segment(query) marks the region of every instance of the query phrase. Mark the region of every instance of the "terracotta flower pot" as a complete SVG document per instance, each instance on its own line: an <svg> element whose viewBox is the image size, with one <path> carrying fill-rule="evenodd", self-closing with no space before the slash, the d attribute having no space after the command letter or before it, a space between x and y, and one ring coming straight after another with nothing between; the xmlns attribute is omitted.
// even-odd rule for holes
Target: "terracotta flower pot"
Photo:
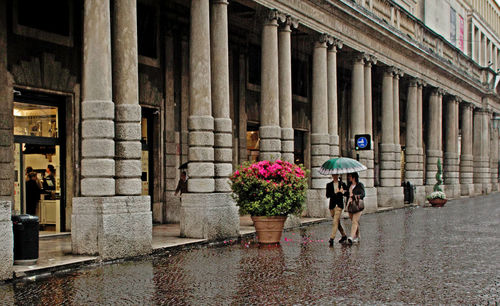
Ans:
<svg viewBox="0 0 500 306"><path fill-rule="evenodd" d="M283 229L287 216L274 216L270 217L260 216L251 216L257 233L259 243L270 244L275 243L279 243L281 238Z"/></svg>
<svg viewBox="0 0 500 306"><path fill-rule="evenodd" d="M438 199L433 199L429 200L429 203L434 207L441 207L445 205L447 201L447 199L442 199L436 198Z"/></svg>

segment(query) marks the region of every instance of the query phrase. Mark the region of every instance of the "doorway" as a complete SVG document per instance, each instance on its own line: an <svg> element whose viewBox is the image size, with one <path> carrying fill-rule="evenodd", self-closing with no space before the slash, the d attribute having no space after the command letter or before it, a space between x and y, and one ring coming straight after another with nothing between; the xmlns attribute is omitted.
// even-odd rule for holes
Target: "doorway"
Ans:
<svg viewBox="0 0 500 306"><path fill-rule="evenodd" d="M142 176L141 174L142 186L142 195L149 195L153 200L154 190L154 144L154 130L155 114L155 110L143 107L142 109L141 128L141 143L142 149L141 160Z"/></svg>
<svg viewBox="0 0 500 306"><path fill-rule="evenodd" d="M19 91L14 97L13 113L14 118L15 172L15 190L13 210L13 214L29 214L39 216L41 234L48 233L61 232L65 230L66 193L65 188L65 124L64 120L65 108L65 101L64 97L52 95L37 94L26 91Z"/></svg>

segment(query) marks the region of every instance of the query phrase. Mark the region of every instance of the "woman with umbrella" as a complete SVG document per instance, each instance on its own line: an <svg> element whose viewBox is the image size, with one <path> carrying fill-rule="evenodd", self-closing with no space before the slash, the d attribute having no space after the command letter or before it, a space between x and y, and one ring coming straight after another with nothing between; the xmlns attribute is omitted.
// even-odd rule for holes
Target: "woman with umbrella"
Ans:
<svg viewBox="0 0 500 306"><path fill-rule="evenodd" d="M359 176L357 172L366 170L367 168L356 160L348 158L333 158L323 164L319 171L321 174L328 175L337 176L340 174L348 174L348 179L349 185L344 189L340 183L337 191L342 191L348 199L346 209L352 222L351 231L351 235L347 240L349 244L359 241L359 221L361 214L361 212L364 208L363 201L365 194L363 184L359 182ZM334 207L334 213L332 213L332 217L334 217L332 232L332 236L330 240L330 245L333 245L333 238L337 230L337 222L335 217L337 213L339 218L344 204L342 202L342 209L337 203ZM332 193L330 184L335 185L332 183L327 184L327 195L331 200L337 192ZM345 235L341 226L339 229L343 237L340 242L345 241Z"/></svg>
<svg viewBox="0 0 500 306"><path fill-rule="evenodd" d="M359 243L359 222L362 211L364 208L364 204L362 207L359 203L363 201L365 194L364 185L359 182L359 176L357 172L352 173L348 174L347 178L349 182L348 189L348 193L346 193L348 197L346 208L349 214L349 218L351 219L352 223L351 230L351 234L347 240L349 244L355 243Z"/></svg>

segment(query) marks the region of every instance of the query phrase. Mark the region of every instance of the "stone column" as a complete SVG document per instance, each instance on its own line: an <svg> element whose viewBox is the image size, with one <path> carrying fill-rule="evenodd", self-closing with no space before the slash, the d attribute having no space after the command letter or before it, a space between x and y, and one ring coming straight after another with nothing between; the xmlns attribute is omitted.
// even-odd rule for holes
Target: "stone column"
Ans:
<svg viewBox="0 0 500 306"><path fill-rule="evenodd" d="M485 109L475 109L474 113L473 140L473 177L475 192L477 194L488 194L491 190L489 164L489 129L490 113Z"/></svg>
<svg viewBox="0 0 500 306"><path fill-rule="evenodd" d="M228 146L228 157L217 161L228 161L231 168L231 146L232 140L226 141L227 135L231 136L231 123L229 117L228 79L227 58L227 3L223 1L214 1L212 8L213 19L212 48L210 38L210 9L209 0L191 0L191 7L189 84L190 108L189 125L189 136L188 193L182 195L180 219L180 232L182 237L213 239L238 236L239 227L238 210L228 193L214 193L216 190L214 177L215 173L214 158L214 120L212 113L211 53L207 50L220 50L219 54L212 54L221 58L213 59L222 66L218 72L224 75L216 77L214 89L220 90L215 96L217 100L217 115L223 120L217 120L216 126L218 134L217 147L223 150Z"/></svg>
<svg viewBox="0 0 500 306"><path fill-rule="evenodd" d="M336 39L332 39L332 43L327 53L327 57L328 93L328 127L330 138L330 158L337 157L340 155L339 141L338 128L338 110L337 79L337 50L342 48L343 44L340 40Z"/></svg>
<svg viewBox="0 0 500 306"><path fill-rule="evenodd" d="M294 131L292 123L292 66L291 59L291 35L292 29L297 27L297 21L292 19L291 17L287 17L285 21L281 26L279 30L279 109L281 132L281 159L290 162L294 163Z"/></svg>
<svg viewBox="0 0 500 306"><path fill-rule="evenodd" d="M424 160L423 137L423 88L425 85L424 81L419 79L417 83L417 141L418 163L418 173L417 177L415 181L417 186L416 189L416 197L419 204L425 204L425 187L423 186L424 176Z"/></svg>
<svg viewBox="0 0 500 306"><path fill-rule="evenodd" d="M213 117L214 115L215 131L214 136L215 144L214 148L215 166L215 192L231 192L228 182L228 178L232 173L232 121L230 117L229 78L229 53L227 10L228 3L227 0L217 0L212 2L211 9L211 73L212 81L211 88Z"/></svg>
<svg viewBox="0 0 500 306"><path fill-rule="evenodd" d="M279 96L279 76L278 45L278 19L282 15L278 12L272 9L265 18L262 33L261 80L261 92L260 113L261 125L259 130L260 136L260 160L269 160L273 161L281 158L281 137L280 118L279 111L280 107Z"/></svg>
<svg viewBox="0 0 500 306"><path fill-rule="evenodd" d="M355 135L365 133L365 95L364 90L365 86L364 79L364 54L358 54L353 58L352 63L351 92L350 115L349 113L350 133L349 140L351 153L354 158L356 157L354 138Z"/></svg>
<svg viewBox="0 0 500 306"><path fill-rule="evenodd" d="M82 136L81 193L83 197L102 196L115 196L115 144L114 140L115 134L114 120L115 116L114 104L112 100L112 73L111 50L110 15L109 1L86 0L84 4L83 67L82 120Z"/></svg>
<svg viewBox="0 0 500 306"><path fill-rule="evenodd" d="M313 54L312 116L311 151L311 174L312 178L311 189L308 196L308 216L313 217L325 217L329 215L328 206L324 198L324 189L329 180L327 177L319 173L319 169L324 162L330 158L330 150L328 128L328 91L327 54L327 41L328 37L325 35L320 35L319 39L315 42Z"/></svg>
<svg viewBox="0 0 500 306"><path fill-rule="evenodd" d="M429 102L429 117L427 133L426 163L426 192L428 193L432 192L433 187L436 182L437 163L438 159L442 161L441 139L442 123L441 110L440 112L442 101L442 90L435 88L431 94Z"/></svg>
<svg viewBox="0 0 500 306"><path fill-rule="evenodd" d="M380 186L385 187L391 187L395 185L393 180L395 167L394 162L394 122L393 118L394 114L393 109L393 73L392 69L388 68L384 71L382 83L382 98L381 113L382 117L381 124L381 129L380 158Z"/></svg>
<svg viewBox="0 0 500 306"><path fill-rule="evenodd" d="M372 85L372 65L376 64L377 60L374 56L370 55L366 55L365 58L364 77L365 109L365 134L369 134L372 138L372 147L373 145L373 120ZM374 160L373 160L375 156L373 152L374 149L373 146L371 150L363 151L361 155L363 158L364 165L368 168L362 175L364 183L366 188L370 188L375 187L375 176L374 172L375 164ZM373 194L376 198L377 193L373 189ZM376 205L376 201L374 201L374 205Z"/></svg>
<svg viewBox="0 0 500 306"><path fill-rule="evenodd" d="M416 79L411 79L408 88L408 92L406 110L406 144L405 167L405 181L411 182L413 185L417 185L421 182L418 181L419 177L419 169L418 134L418 83Z"/></svg>
<svg viewBox="0 0 500 306"><path fill-rule="evenodd" d="M366 211L377 211L377 193L375 188L374 175L374 149L372 146L371 150L359 151L360 160L368 169L365 171L360 173L360 177L364 183L365 189L365 207ZM372 65L376 64L377 60L374 56L369 55L365 55L364 60L365 65L364 66L364 108L365 134L369 134L373 139L372 108Z"/></svg>
<svg viewBox="0 0 500 306"><path fill-rule="evenodd" d="M492 192L498 192L499 190L498 172L499 150L499 130L492 122L492 126L490 135L490 165ZM499 115L494 114L494 118Z"/></svg>
<svg viewBox="0 0 500 306"><path fill-rule="evenodd" d="M446 103L446 119L445 140L443 170L443 176L445 187L445 192L448 198L455 198L460 197L459 172L458 140L458 114L457 109L459 102L458 97L451 97Z"/></svg>
<svg viewBox="0 0 500 306"><path fill-rule="evenodd" d="M115 142L116 158L115 163L116 195L141 195L142 188L141 173L142 175L141 156L141 108L139 104L138 65L137 28L131 25L137 25L136 0L117 0L114 7L113 30L113 92L115 104Z"/></svg>
<svg viewBox="0 0 500 306"><path fill-rule="evenodd" d="M372 65L377 64L377 59L373 56L369 56L365 56L364 79L364 86L365 104L364 108L365 112L365 134L370 134L373 138L373 125L372 120L373 122L372 105Z"/></svg>
<svg viewBox="0 0 500 306"><path fill-rule="evenodd" d="M400 102L399 87L399 80L403 75L402 71L396 68L395 70L393 81L393 109L394 115L393 113L394 125L394 142L395 162L396 170L398 170L399 174L395 176L395 186L401 186L401 156L400 133L400 117L399 106Z"/></svg>
<svg viewBox="0 0 500 306"><path fill-rule="evenodd" d="M180 198L174 194L177 185L178 165L177 161L178 157L175 124L175 84L174 80L175 76L174 40L173 31L168 33L165 37L165 101L164 114L165 130L164 134L165 138L165 190L165 203L163 204L162 215L163 223L179 223L180 209Z"/></svg>
<svg viewBox="0 0 500 306"><path fill-rule="evenodd" d="M110 9L108 1L85 0L84 5L84 34L82 125L82 139L81 191L82 197L73 199L72 220L72 253L98 255L104 259L109 259L146 254L151 251L152 233L152 218L149 196L140 196L140 159L141 149L140 140L140 108L138 104L137 58L136 25L136 2L131 0L118 0L114 2L114 49L115 68L112 73ZM112 86L115 90L116 108L112 100ZM119 173L117 179L120 183L116 185L114 179L115 171ZM115 170L115 143L116 138L116 155L117 161ZM115 84L111 84L113 72ZM115 110L117 120L115 134ZM113 196L117 193L123 196Z"/></svg>
<svg viewBox="0 0 500 306"><path fill-rule="evenodd" d="M11 209L14 183L13 154L13 117L12 88L9 80L7 66L7 0L0 0L0 51L0 90L0 234L2 246L0 249L0 281L6 279L12 278L13 256L13 237L11 217Z"/></svg>
<svg viewBox="0 0 500 306"><path fill-rule="evenodd" d="M470 196L474 194L473 173L473 105L469 103L463 103L462 107L461 116L462 125L461 128L461 144L460 167L460 182L461 186L460 188L462 196Z"/></svg>
<svg viewBox="0 0 500 306"><path fill-rule="evenodd" d="M381 142L379 146L380 150L380 185L377 189L378 207L399 207L403 206L403 197L402 188L398 186L396 181L398 176L400 176L400 170L398 170L395 159L394 130L394 91L393 87L394 83L393 77L395 70L393 67L387 67L384 71L382 83L382 107L381 112L382 116L381 137Z"/></svg>

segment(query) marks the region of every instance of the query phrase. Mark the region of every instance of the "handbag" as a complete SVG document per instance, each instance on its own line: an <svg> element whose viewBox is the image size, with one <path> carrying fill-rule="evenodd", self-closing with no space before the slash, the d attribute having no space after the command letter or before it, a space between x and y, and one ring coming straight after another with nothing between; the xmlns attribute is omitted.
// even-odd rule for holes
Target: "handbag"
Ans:
<svg viewBox="0 0 500 306"><path fill-rule="evenodd" d="M348 204L347 211L350 213L356 213L361 211L364 210L364 200L362 199L358 196L354 196L353 199L349 205Z"/></svg>

